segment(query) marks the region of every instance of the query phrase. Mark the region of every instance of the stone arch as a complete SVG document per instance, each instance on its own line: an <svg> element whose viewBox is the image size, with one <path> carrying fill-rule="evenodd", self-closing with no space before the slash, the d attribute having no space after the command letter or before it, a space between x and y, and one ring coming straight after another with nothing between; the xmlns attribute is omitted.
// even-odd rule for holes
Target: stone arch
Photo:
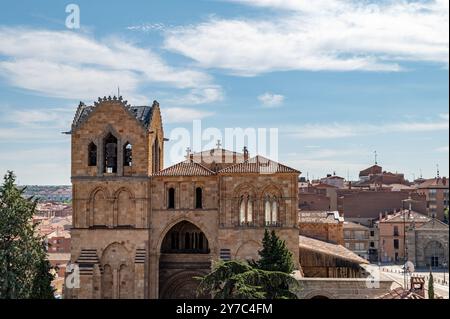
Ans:
<svg viewBox="0 0 450 319"><path fill-rule="evenodd" d="M260 190L258 194L259 199L260 198L264 198L266 195L275 196L280 199L283 198L283 194L281 188L277 185L273 183L269 183L269 184L264 185Z"/></svg>
<svg viewBox="0 0 450 319"><path fill-rule="evenodd" d="M167 283L161 287L160 294L160 298L165 299L189 299L197 297L196 292L198 285L198 281L195 277L203 276L207 273L203 271L187 270L189 271L181 271L171 276ZM201 298L204 298L208 296L198 296Z"/></svg>
<svg viewBox="0 0 450 319"><path fill-rule="evenodd" d="M172 221L168 224L166 226L161 233L158 240L153 248L158 251L162 250L161 249L162 243L164 239L171 229L177 224L184 221L188 222L199 228L205 235L208 240L210 250L215 252L215 242L211 240L209 240L215 238L213 235L202 222L198 221L194 221L190 218L186 216L183 216Z"/></svg>
<svg viewBox="0 0 450 319"><path fill-rule="evenodd" d="M235 259L248 260L254 259L258 259L258 252L261 248L261 244L254 240L248 240L241 244L239 247L236 251L235 255Z"/></svg>
<svg viewBox="0 0 450 319"><path fill-rule="evenodd" d="M102 298L108 298L112 299L123 298L134 298L134 273L131 266L133 265L130 252L124 247L124 245L117 242L113 242L104 249L101 256L101 264L103 269L101 283L102 281Z"/></svg>
<svg viewBox="0 0 450 319"><path fill-rule="evenodd" d="M237 198L238 198L244 193L248 193L249 195L256 196L256 189L252 184L245 182L244 182L235 187L233 192L234 196L232 197Z"/></svg>
<svg viewBox="0 0 450 319"><path fill-rule="evenodd" d="M436 240L432 239L425 244L423 249L423 253L425 260L425 264L429 267L441 267L443 262L445 262L445 249L443 243L438 240Z"/></svg>
<svg viewBox="0 0 450 319"><path fill-rule="evenodd" d="M337 299L332 294L327 291L319 290L315 290L310 292L301 299Z"/></svg>
<svg viewBox="0 0 450 319"><path fill-rule="evenodd" d="M99 142L97 146L99 150L99 155L97 159L98 165L99 170L102 174L106 172L106 168L105 163L106 159L105 148L105 139L110 135L114 136L117 140L116 161L116 174L121 175L123 171L123 151L122 147L121 147L123 143L121 135L110 123L104 129L98 138Z"/></svg>
<svg viewBox="0 0 450 319"><path fill-rule="evenodd" d="M97 187L91 192L90 201L90 212L89 216L88 225L92 227L106 227L109 225L110 211L109 194L106 188L101 187Z"/></svg>
<svg viewBox="0 0 450 319"><path fill-rule="evenodd" d="M208 240L206 236L200 228L194 224L190 222L184 220L173 225L170 229L165 235L160 247L160 251L163 253L185 253L209 254L209 245Z"/></svg>
<svg viewBox="0 0 450 319"><path fill-rule="evenodd" d="M105 264L104 266L103 264L103 272L101 275L101 295L102 299L112 299L113 297L113 272L111 267L109 264Z"/></svg>
<svg viewBox="0 0 450 319"><path fill-rule="evenodd" d="M115 204L116 216L114 224L120 227L136 227L136 203L135 198L132 192L127 188L123 187L116 191L114 198L115 198Z"/></svg>
<svg viewBox="0 0 450 319"><path fill-rule="evenodd" d="M285 219L284 212L284 208L283 195L281 190L278 186L273 183L270 183L262 187L258 195L261 202L261 209L262 217L266 226L278 226L282 224Z"/></svg>
<svg viewBox="0 0 450 319"><path fill-rule="evenodd" d="M252 184L248 183L243 183L235 187L233 194L234 201L232 205L234 213L233 220L235 224L240 225L253 225L258 222L257 214L257 207L256 188Z"/></svg>
<svg viewBox="0 0 450 319"><path fill-rule="evenodd" d="M160 241L158 244L160 254L159 263L159 298L195 298L198 281L192 277L205 274L211 270L211 256L208 237L198 225L189 220L183 218L170 223L162 233ZM203 238L203 244L200 246L200 238ZM173 245L173 243L178 243L178 245Z"/></svg>

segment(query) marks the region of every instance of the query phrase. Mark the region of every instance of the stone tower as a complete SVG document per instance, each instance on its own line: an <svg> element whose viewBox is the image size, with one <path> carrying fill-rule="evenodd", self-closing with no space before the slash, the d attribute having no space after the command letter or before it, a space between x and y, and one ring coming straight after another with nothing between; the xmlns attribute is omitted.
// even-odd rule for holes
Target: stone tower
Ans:
<svg viewBox="0 0 450 319"><path fill-rule="evenodd" d="M147 252L146 248L149 236L150 196L150 175L163 169L164 137L159 105L155 100L152 106L131 106L120 97L99 98L91 107L81 102L76 112L71 131L72 161L71 171L73 192L72 262L79 265L81 288L72 290L65 295L72 298L122 298L126 297L145 298L146 281L144 267Z"/></svg>

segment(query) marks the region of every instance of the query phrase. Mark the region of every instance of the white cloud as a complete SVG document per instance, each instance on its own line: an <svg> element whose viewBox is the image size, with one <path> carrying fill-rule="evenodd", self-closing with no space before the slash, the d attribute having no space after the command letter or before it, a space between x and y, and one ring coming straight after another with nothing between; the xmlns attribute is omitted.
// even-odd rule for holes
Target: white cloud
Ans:
<svg viewBox="0 0 450 319"><path fill-rule="evenodd" d="M197 110L189 108L171 107L167 108L162 108L161 110L163 118L165 123L186 123L194 121L192 120L197 120L213 115L213 113L204 111Z"/></svg>
<svg viewBox="0 0 450 319"><path fill-rule="evenodd" d="M259 96L258 95L258 100L266 107L276 107L282 105L282 104L284 100L284 96L279 94L275 94L268 92L267 92L263 94Z"/></svg>
<svg viewBox="0 0 450 319"><path fill-rule="evenodd" d="M397 0L378 2L343 0L320 1L280 0L237 0L245 4L279 9L278 14L271 13L271 20L264 17L259 19L251 18L222 19L214 17L206 22L191 26L172 28L166 31L165 47L193 59L202 67L225 69L235 74L250 76L266 72L285 70L324 70L347 71L357 70L372 71L400 71L402 61L424 61L435 62L448 67L449 39L449 19L448 0L430 1L403 1Z"/></svg>
<svg viewBox="0 0 450 319"><path fill-rule="evenodd" d="M0 76L15 86L40 93L47 96L67 98L88 99L94 99L99 95L107 95L116 92L118 85L128 98L130 96L140 101L145 99L139 92L140 86L147 84L154 84L181 89L194 90L200 92L204 90L208 91L214 85L210 76L203 72L191 69L171 67L157 55L149 49L144 49L118 38L110 38L98 41L88 35L65 31L34 30L23 28L12 28L0 27L0 58Z"/></svg>
<svg viewBox="0 0 450 319"><path fill-rule="evenodd" d="M448 121L450 117L449 118L449 113L445 113L438 115L443 119L447 120Z"/></svg>
<svg viewBox="0 0 450 319"><path fill-rule="evenodd" d="M165 24L161 23L144 23L144 24L128 26L126 29L132 31L150 32L151 31L160 31L165 30L166 27Z"/></svg>
<svg viewBox="0 0 450 319"><path fill-rule="evenodd" d="M282 131L284 133L299 139L328 139L349 137L356 136L378 134L410 132L424 132L449 130L449 123L447 122L438 121L434 122L430 121L431 122L410 122L388 123L377 125L367 123L349 124L338 123L320 124L307 124L299 126L288 127Z"/></svg>
<svg viewBox="0 0 450 319"><path fill-rule="evenodd" d="M449 153L449 146L447 145L448 146L443 146L436 149L437 152L444 153Z"/></svg>

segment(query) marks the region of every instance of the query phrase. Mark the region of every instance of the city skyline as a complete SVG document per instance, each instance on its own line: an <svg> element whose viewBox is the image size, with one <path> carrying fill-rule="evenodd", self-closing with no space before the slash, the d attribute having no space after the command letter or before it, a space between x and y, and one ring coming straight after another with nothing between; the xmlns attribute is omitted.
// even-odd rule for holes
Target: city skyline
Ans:
<svg viewBox="0 0 450 319"><path fill-rule="evenodd" d="M77 1L80 12L80 29L67 29L66 3L6 1L0 14L0 142L0 169L3 175L8 169L15 170L20 184L70 184L70 136L60 133L69 130L79 100L91 106L98 96L120 94L133 105L150 105L154 99L160 101L166 137L177 127L192 130L193 120L201 120L203 128L278 128L278 159L312 178L332 173L355 180L359 171L374 163L374 150L378 155L378 162L385 170L402 173L410 180L416 177L434 178L438 164L441 176L448 176L449 130L448 95L448 1L369 1L318 1L308 7L301 1L242 0L186 2L181 1L117 3ZM166 157L170 148L177 141L167 141ZM165 167L176 163L166 159Z"/></svg>

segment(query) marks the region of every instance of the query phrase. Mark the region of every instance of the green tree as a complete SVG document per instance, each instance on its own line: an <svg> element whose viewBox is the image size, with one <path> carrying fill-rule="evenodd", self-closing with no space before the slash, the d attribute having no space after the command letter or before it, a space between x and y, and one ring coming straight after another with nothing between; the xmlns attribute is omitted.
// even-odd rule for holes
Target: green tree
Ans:
<svg viewBox="0 0 450 319"><path fill-rule="evenodd" d="M253 261L249 263L256 268L263 270L272 271L278 271L290 274L294 269L294 265L292 255L292 253L287 249L285 241L280 239L276 234L274 230L269 233L268 229L265 229L265 231L262 243L263 247L259 252L260 258L258 261Z"/></svg>
<svg viewBox="0 0 450 319"><path fill-rule="evenodd" d="M32 282L32 288L30 298L35 299L53 299L55 291L51 284L54 276L51 272L52 268L46 256L45 251L45 246L43 245L42 249L38 250L39 255L40 255L36 263L36 269L35 275Z"/></svg>
<svg viewBox="0 0 450 319"><path fill-rule="evenodd" d="M257 261L221 261L217 263L211 273L203 277L198 278L201 280L198 292L201 295L209 294L218 299L233 299L237 298L256 299L297 299L295 291L299 289L299 283L292 275L294 268L292 254L287 248L284 241L280 240L274 231L270 233L266 228L262 242L263 248L259 251L260 259Z"/></svg>
<svg viewBox="0 0 450 319"><path fill-rule="evenodd" d="M212 272L205 276L197 279L201 279L198 291L198 295L206 295L210 294L214 299L296 299L295 289L298 289L299 285L296 279L290 275L283 272L275 271L268 271L254 268L244 261L221 261L216 264Z"/></svg>
<svg viewBox="0 0 450 319"><path fill-rule="evenodd" d="M430 271L430 274L428 284L428 298L430 299L434 299L434 281L432 273Z"/></svg>
<svg viewBox="0 0 450 319"><path fill-rule="evenodd" d="M42 270L49 265L45 265L46 257L45 249L43 245L43 238L37 235L36 226L32 221L36 205L36 201L32 199L24 199L22 195L25 189L20 189L15 186L15 175L9 170L4 177L4 181L0 188L0 299L21 298L32 298L37 297L35 291L43 291L43 287L38 289L38 281L48 281L44 275Z"/></svg>

